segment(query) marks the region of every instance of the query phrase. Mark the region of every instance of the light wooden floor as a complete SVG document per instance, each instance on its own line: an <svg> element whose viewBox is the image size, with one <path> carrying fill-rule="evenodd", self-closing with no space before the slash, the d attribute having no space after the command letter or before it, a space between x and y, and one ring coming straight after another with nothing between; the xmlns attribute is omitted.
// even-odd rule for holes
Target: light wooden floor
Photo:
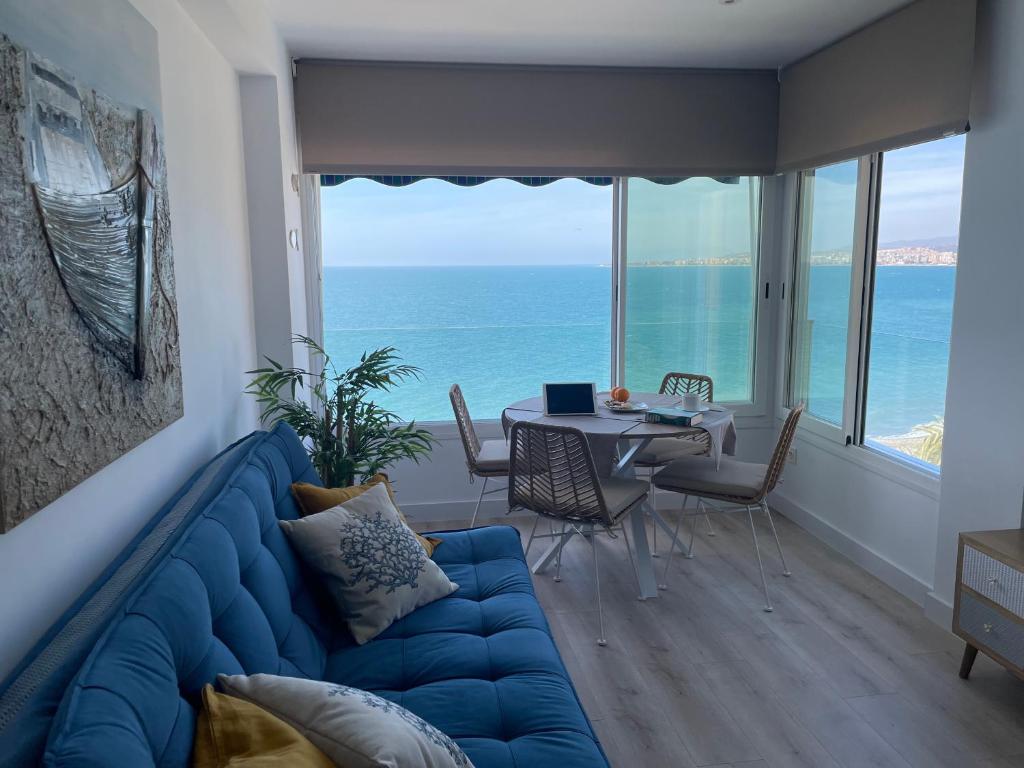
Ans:
<svg viewBox="0 0 1024 768"><path fill-rule="evenodd" d="M578 536L565 548L561 583L553 582L553 571L535 578L536 590L585 708L614 766L749 768L888 766L924 768L1024 768L1024 684L980 654L969 683L956 676L962 647L958 639L925 619L919 608L779 515L775 517L793 576L785 580L766 526L759 520L759 533L776 611L765 613L745 515L714 516L715 537L699 531L693 560L674 557L667 590L657 599L639 602L622 539L599 538L608 647L597 647L597 618L589 547ZM436 529L465 527L467 520L429 526ZM512 521L528 533L528 520Z"/></svg>

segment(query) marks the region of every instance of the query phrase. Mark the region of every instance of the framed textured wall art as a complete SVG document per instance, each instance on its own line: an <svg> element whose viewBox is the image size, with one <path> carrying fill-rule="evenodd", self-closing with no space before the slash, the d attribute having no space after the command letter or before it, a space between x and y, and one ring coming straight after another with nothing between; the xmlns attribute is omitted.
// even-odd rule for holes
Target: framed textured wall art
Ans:
<svg viewBox="0 0 1024 768"><path fill-rule="evenodd" d="M157 34L126 0L79 0L69 5L58 0L28 3L0 0L0 532L5 532L183 415L175 284L161 121Z"/></svg>

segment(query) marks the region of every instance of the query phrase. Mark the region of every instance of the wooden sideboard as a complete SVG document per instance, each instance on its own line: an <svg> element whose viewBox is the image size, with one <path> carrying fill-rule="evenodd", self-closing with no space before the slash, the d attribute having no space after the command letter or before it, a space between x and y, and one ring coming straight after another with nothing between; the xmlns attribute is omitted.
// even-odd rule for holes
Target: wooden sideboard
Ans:
<svg viewBox="0 0 1024 768"><path fill-rule="evenodd" d="M961 533L959 537L953 631L966 642L960 673L961 678L967 679L979 650L1024 680L1024 529L1007 530Z"/></svg>

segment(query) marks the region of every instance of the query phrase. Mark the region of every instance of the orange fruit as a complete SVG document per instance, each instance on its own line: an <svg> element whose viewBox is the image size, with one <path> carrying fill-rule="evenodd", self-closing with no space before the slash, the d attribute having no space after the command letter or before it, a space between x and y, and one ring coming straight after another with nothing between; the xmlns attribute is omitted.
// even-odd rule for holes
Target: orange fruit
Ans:
<svg viewBox="0 0 1024 768"><path fill-rule="evenodd" d="M616 387L611 390L610 394L613 400L623 403L628 402L630 394L629 390L623 387Z"/></svg>

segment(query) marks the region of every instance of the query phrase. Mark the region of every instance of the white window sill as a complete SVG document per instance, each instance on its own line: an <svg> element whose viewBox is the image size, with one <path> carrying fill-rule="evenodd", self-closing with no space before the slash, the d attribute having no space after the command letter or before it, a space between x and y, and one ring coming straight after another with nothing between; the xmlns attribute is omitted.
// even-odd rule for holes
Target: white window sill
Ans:
<svg viewBox="0 0 1024 768"><path fill-rule="evenodd" d="M848 461L868 471L886 478L935 500L940 498L940 476L938 472L909 458L905 459L898 453L879 450L868 446L846 445L819 435L801 426L797 430L797 440Z"/></svg>

